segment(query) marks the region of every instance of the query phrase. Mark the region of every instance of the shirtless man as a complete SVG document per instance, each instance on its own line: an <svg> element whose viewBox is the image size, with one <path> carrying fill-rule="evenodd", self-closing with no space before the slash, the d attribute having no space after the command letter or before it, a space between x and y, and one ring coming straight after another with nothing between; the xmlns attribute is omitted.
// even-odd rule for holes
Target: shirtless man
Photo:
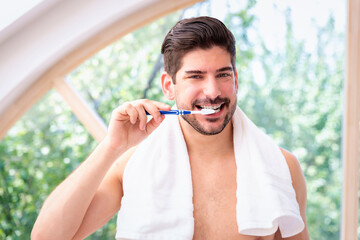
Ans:
<svg viewBox="0 0 360 240"><path fill-rule="evenodd" d="M236 167L233 142L233 128L231 120L237 104L238 78L235 66L235 41L232 35L220 21L210 18L205 17L180 21L167 35L162 46L164 57L165 71L161 77L162 89L167 98L175 101L179 109L198 110L203 107L217 108L221 110L209 116L197 115L189 115L178 118L189 155L193 188L194 239L262 239L266 240L281 239L280 231L268 236L259 237L242 235L238 233L236 217ZM124 170L128 161L136 150L136 146L152 133L165 118L158 110L169 110L170 106L163 103L147 100L138 100L121 105L113 111L106 137L86 160L52 192L44 204L32 231L32 239L83 239L101 227L119 211L124 193L122 183ZM309 239L306 223L306 190L305 181L298 161L291 153L281 149L289 168L296 197L305 227L302 232L287 239L298 240ZM191 42L193 35L202 34L197 26L207 24L227 37L210 42ZM153 116L148 122L145 110ZM185 32L180 29L187 28Z"/></svg>

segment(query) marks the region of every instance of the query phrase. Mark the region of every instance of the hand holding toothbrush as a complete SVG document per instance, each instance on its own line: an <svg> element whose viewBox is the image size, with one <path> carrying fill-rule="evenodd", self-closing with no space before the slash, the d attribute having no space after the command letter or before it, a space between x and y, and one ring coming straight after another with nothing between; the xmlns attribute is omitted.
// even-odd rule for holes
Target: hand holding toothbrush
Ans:
<svg viewBox="0 0 360 240"><path fill-rule="evenodd" d="M158 127L165 117L158 110L167 111L172 108L168 105L160 102L144 99L134 101L125 103L113 110L109 124L107 134L104 140L108 146L117 151L119 150L124 151L138 144L149 135ZM149 122L146 113L150 113L153 117Z"/></svg>
<svg viewBox="0 0 360 240"><path fill-rule="evenodd" d="M152 131L156 129L164 119L165 115L176 115L197 114L201 114L205 115L214 113L214 110L210 109L203 109L200 111L178 110L171 110L171 106L160 102L144 99L131 102L124 103L112 112L107 134L105 140L113 149L126 150L133 146L137 145L139 143L146 137L152 133ZM147 115L152 115L152 119L148 122Z"/></svg>

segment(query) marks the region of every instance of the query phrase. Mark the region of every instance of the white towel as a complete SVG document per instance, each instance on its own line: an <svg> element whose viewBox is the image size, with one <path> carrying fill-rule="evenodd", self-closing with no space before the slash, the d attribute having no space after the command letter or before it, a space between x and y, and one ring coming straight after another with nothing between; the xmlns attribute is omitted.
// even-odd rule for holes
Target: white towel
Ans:
<svg viewBox="0 0 360 240"><path fill-rule="evenodd" d="M192 239L194 231L193 207L192 198L193 194L190 164L185 141L177 117L168 116L160 126L145 140L138 147L134 154L128 162L123 177L123 188L124 194L117 220L117 239L142 239L187 240ZM237 106L232 120L235 155L237 168L237 201L236 214L239 233L256 236L264 236L273 234L279 227L283 238L298 234L303 230L304 226L300 213L287 164L279 148L272 139L257 128Z"/></svg>

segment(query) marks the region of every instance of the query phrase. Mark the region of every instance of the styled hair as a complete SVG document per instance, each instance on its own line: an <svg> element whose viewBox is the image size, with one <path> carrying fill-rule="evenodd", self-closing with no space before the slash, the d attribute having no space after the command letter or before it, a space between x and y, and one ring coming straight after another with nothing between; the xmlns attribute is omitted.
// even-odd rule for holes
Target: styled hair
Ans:
<svg viewBox="0 0 360 240"><path fill-rule="evenodd" d="M235 39L233 35L223 23L217 19L210 17L199 17L195 18L192 18L180 20L168 33L165 38L162 45L161 52L164 56L164 66L165 70L172 78L174 85L177 79L175 79L177 71L181 68L183 56L187 53L197 48L204 49L209 49L214 46L218 46L223 48L230 54L232 67L235 69L235 62L236 54Z"/></svg>

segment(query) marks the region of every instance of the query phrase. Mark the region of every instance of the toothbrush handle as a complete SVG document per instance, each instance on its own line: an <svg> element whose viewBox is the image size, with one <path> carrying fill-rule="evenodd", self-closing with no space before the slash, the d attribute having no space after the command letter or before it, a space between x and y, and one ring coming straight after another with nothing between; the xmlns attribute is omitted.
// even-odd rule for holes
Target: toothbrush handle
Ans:
<svg viewBox="0 0 360 240"><path fill-rule="evenodd" d="M191 114L191 111L181 110L171 110L167 111L159 110L159 112L163 115L182 115ZM147 112L146 113L147 115L151 115Z"/></svg>

